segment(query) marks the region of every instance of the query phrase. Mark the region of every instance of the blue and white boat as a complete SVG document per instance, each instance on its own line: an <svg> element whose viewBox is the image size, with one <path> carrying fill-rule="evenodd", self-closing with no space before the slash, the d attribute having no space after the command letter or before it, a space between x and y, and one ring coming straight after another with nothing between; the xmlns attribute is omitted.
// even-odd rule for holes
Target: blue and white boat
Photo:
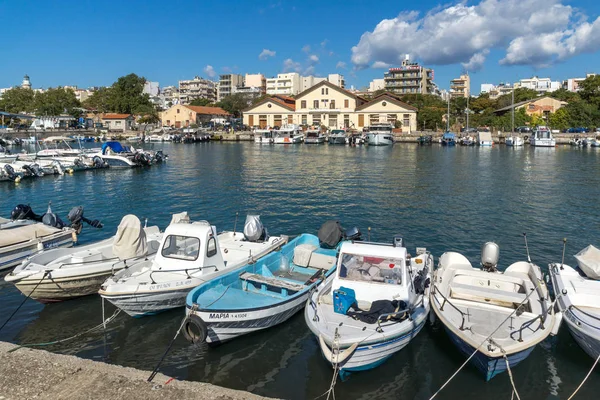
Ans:
<svg viewBox="0 0 600 400"><path fill-rule="evenodd" d="M130 168L142 165L149 165L151 162L151 158L146 154L142 152L136 151L127 146L122 146L118 141L110 141L103 144L100 153L96 154L106 163L112 168Z"/></svg>
<svg viewBox="0 0 600 400"><path fill-rule="evenodd" d="M452 132L445 132L442 137L441 142L442 146L455 146L456 144L456 134Z"/></svg>
<svg viewBox="0 0 600 400"><path fill-rule="evenodd" d="M322 353L326 360L338 369L342 379L347 373L375 368L404 347L419 333L428 318L429 310L429 290L430 274L433 268L433 257L423 248L417 249L417 255L411 258L402 244L402 238L395 237L393 244L358 242L344 242L340 249L337 272L317 287L310 297L305 309L305 321L317 339Z"/></svg>
<svg viewBox="0 0 600 400"><path fill-rule="evenodd" d="M577 269L563 263L550 264L549 269L558 307L563 314L565 322L574 339L587 354L595 360L600 356L600 250L590 245L575 256L578 262Z"/></svg>
<svg viewBox="0 0 600 400"><path fill-rule="evenodd" d="M552 333L556 334L559 319L552 310L550 298L539 267L531 262L514 262L503 273L497 270L499 248L495 243L489 242L484 245L482 252L481 269L473 268L467 257L455 252L446 252L440 257L438 267L434 274L431 296L431 307L456 346L480 370L488 381L498 374L514 367L529 356L536 344L544 340Z"/></svg>
<svg viewBox="0 0 600 400"><path fill-rule="evenodd" d="M193 342L205 341L214 344L221 343L245 334L272 327L285 321L303 308L312 289L335 270L337 249L320 248L318 237L310 234L302 234L283 246L280 251L269 254L256 262L231 271L199 286L190 292L186 300L186 313L188 318L183 327L183 332L187 339Z"/></svg>

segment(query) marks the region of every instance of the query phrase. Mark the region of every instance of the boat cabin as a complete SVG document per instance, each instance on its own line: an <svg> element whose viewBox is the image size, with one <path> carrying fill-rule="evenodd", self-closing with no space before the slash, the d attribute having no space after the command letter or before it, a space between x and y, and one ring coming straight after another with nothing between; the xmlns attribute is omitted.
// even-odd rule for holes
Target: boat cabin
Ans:
<svg viewBox="0 0 600 400"><path fill-rule="evenodd" d="M551 132L548 128L544 127L538 127L533 133L533 137L536 139L551 139L553 138Z"/></svg>
<svg viewBox="0 0 600 400"><path fill-rule="evenodd" d="M370 302L387 298L409 301L408 287L410 278L407 273L407 251L405 247L396 247L389 245L355 242L344 242L340 250L336 274L332 287L333 291L342 287L354 289L358 301Z"/></svg>
<svg viewBox="0 0 600 400"><path fill-rule="evenodd" d="M305 133L305 137L308 138L318 138L323 136L319 130L307 130Z"/></svg>
<svg viewBox="0 0 600 400"><path fill-rule="evenodd" d="M256 129L255 132L255 134L260 135L261 138L269 139L273 138L273 132L269 129Z"/></svg>
<svg viewBox="0 0 600 400"><path fill-rule="evenodd" d="M154 261L152 265L152 270L202 270L207 269L206 273L212 273L225 267L225 263L220 249L217 234L216 227L212 226L206 221L200 221L192 223L177 223L169 225L164 234Z"/></svg>
<svg viewBox="0 0 600 400"><path fill-rule="evenodd" d="M277 132L277 136L280 137L292 138L296 136L301 135L301 130L299 126L294 124L290 124L292 125L285 125L280 128Z"/></svg>
<svg viewBox="0 0 600 400"><path fill-rule="evenodd" d="M392 134L393 129L393 125L389 124L374 124L369 127L369 133L380 134Z"/></svg>

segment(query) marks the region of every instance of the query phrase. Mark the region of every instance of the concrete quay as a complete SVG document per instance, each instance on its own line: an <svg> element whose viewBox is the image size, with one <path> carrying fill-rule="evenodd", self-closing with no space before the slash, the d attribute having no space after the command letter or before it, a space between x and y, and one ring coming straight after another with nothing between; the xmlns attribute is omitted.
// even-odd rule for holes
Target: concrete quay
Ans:
<svg viewBox="0 0 600 400"><path fill-rule="evenodd" d="M72 356L55 354L42 350L23 348L10 352L19 346L0 341L0 400L55 399L73 400L78 399L147 400L185 400L189 399L216 400L267 399L247 392L224 388L207 383L173 380L162 374L158 373L151 384L146 381L150 372L87 360Z"/></svg>

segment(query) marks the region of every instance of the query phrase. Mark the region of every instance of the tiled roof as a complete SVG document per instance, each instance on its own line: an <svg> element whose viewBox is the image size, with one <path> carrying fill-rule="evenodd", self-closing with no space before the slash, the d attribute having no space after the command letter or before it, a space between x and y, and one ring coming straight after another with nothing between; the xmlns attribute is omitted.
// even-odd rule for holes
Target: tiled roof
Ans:
<svg viewBox="0 0 600 400"><path fill-rule="evenodd" d="M127 114L111 113L107 113L106 115L105 113L102 119L126 119L132 116L130 115L132 114Z"/></svg>
<svg viewBox="0 0 600 400"><path fill-rule="evenodd" d="M388 92L386 92L377 96L368 102L356 107L356 111L364 109L381 100L385 99L408 110L418 111L419 110L415 107L406 103L401 100L396 96Z"/></svg>
<svg viewBox="0 0 600 400"><path fill-rule="evenodd" d="M259 106L268 102L272 102L277 104L291 111L295 111L295 102L291 102L289 103L283 101L279 98L276 97L281 95L275 95L271 97L268 97L257 103L252 105L243 111L243 112L247 112Z"/></svg>
<svg viewBox="0 0 600 400"><path fill-rule="evenodd" d="M187 108L197 113L197 114L206 115L230 115L228 112L219 107L200 106L196 106L186 105Z"/></svg>

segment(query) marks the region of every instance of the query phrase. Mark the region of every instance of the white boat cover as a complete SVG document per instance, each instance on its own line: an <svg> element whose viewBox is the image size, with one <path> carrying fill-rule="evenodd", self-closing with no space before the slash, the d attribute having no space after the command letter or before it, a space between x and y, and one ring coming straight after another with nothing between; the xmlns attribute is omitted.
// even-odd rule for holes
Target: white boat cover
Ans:
<svg viewBox="0 0 600 400"><path fill-rule="evenodd" d="M8 246L14 244L28 241L35 238L39 238L60 232L60 229L48 226L41 223L36 223L38 224L24 225L6 230L2 230L2 234L0 234L0 247Z"/></svg>
<svg viewBox="0 0 600 400"><path fill-rule="evenodd" d="M172 217L170 224L183 223L190 223L190 219L188 213L186 212L180 212L182 213L173 214Z"/></svg>
<svg viewBox="0 0 600 400"><path fill-rule="evenodd" d="M122 260L145 256L147 253L147 242L145 233L140 220L134 215L129 214L123 217L120 224L119 224L112 248L113 254Z"/></svg>
<svg viewBox="0 0 600 400"><path fill-rule="evenodd" d="M593 246L594 245L589 245L574 256L578 262L579 268L591 279L600 280L600 250Z"/></svg>
<svg viewBox="0 0 600 400"><path fill-rule="evenodd" d="M246 219L244 228L243 233L246 239L251 242L255 242L261 239L266 240L267 235L264 227L260 219L260 215L248 215Z"/></svg>

